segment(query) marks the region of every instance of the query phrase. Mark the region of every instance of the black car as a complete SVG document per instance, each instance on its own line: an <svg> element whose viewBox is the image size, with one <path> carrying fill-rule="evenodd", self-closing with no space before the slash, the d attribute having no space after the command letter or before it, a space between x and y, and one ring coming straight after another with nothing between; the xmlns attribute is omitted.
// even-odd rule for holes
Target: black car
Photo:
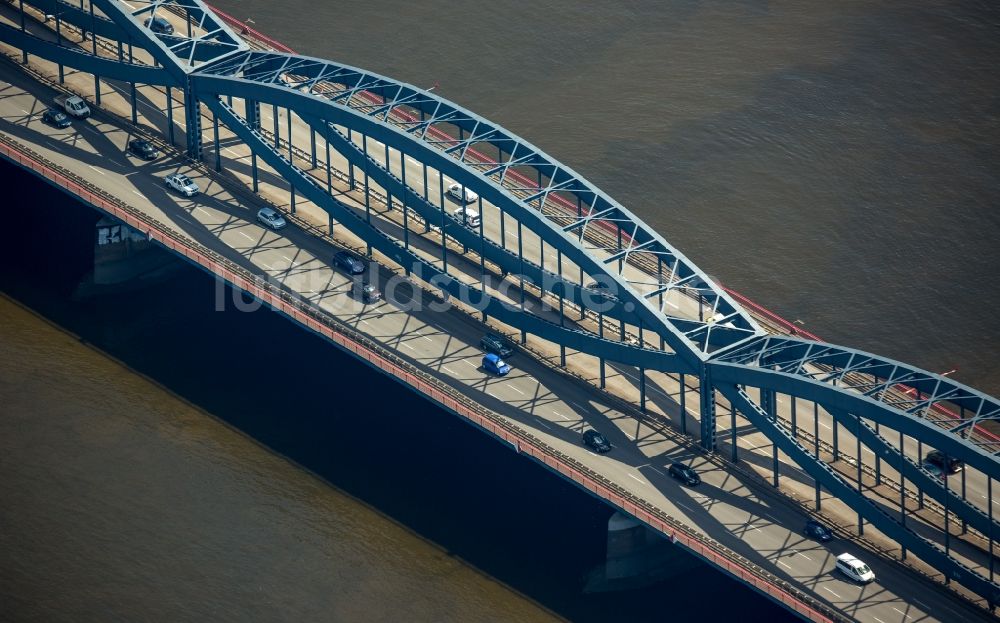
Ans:
<svg viewBox="0 0 1000 623"><path fill-rule="evenodd" d="M831 530L821 523L813 519L809 519L806 524L804 531L806 535L822 542L827 542L833 539L833 534Z"/></svg>
<svg viewBox="0 0 1000 623"><path fill-rule="evenodd" d="M375 286L367 282L363 282L356 287L356 291L364 304L371 304L382 300L383 296L379 289Z"/></svg>
<svg viewBox="0 0 1000 623"><path fill-rule="evenodd" d="M928 453L925 457L925 462L933 465L950 474L955 474L961 471L964 467L964 461L953 457L946 457L941 451L935 450Z"/></svg>
<svg viewBox="0 0 1000 623"><path fill-rule="evenodd" d="M159 34L170 35L174 34L174 28L168 21L160 17L155 17L145 20L144 25L154 33Z"/></svg>
<svg viewBox="0 0 1000 623"><path fill-rule="evenodd" d="M508 358L514 353L509 343L505 338L499 335L491 333L487 333L483 337L480 342L481 349L486 352L495 354L504 359Z"/></svg>
<svg viewBox="0 0 1000 623"><path fill-rule="evenodd" d="M127 144L127 150L128 152L148 161L155 160L159 155L159 153L151 143L143 139L137 139L130 139Z"/></svg>
<svg viewBox="0 0 1000 623"><path fill-rule="evenodd" d="M42 116L42 120L46 123L60 129L68 127L71 125L71 119L66 113L58 109L50 108L45 111Z"/></svg>
<svg viewBox="0 0 1000 623"><path fill-rule="evenodd" d="M598 453L604 453L608 452L612 449L611 445L603 435L593 429L589 429L583 433L583 443Z"/></svg>
<svg viewBox="0 0 1000 623"><path fill-rule="evenodd" d="M689 486L693 486L701 483L701 480L697 473L690 467L682 463L677 462L670 465L668 470L670 475L674 478Z"/></svg>
<svg viewBox="0 0 1000 623"><path fill-rule="evenodd" d="M364 273L366 269L366 265L363 259L359 256L349 251L339 251L334 256L333 261L336 267L342 270L349 275L359 275Z"/></svg>

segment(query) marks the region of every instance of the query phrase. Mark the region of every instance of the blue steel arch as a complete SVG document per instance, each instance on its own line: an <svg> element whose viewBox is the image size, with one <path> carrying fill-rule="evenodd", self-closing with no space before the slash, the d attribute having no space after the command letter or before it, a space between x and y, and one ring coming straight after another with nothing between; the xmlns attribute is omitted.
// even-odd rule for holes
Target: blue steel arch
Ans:
<svg viewBox="0 0 1000 623"><path fill-rule="evenodd" d="M505 322L586 352L596 352L609 359L652 369L698 374L703 386L703 417L712 407L711 393L715 388L801 467L887 535L987 599L1000 602L1000 588L889 517L820 460L808 453L774 415L773 392L785 393L821 404L839 423L855 426L856 435L930 496L947 501L955 513L981 531L995 533L996 522L939 485L862 421L867 419L932 445L993 477L998 477L998 439L975 430L979 424L1000 419L1000 400L936 374L861 351L794 338L764 335L752 318L685 257L632 214L563 165L501 127L426 91L359 69L314 58L251 50L198 0L134 0L131 8L115 0L93 0L105 16L82 14L60 0L35 0L32 4L59 8L67 21L86 29L87 20L101 36L142 45L162 67L141 66L99 59L31 37L11 27L0 27L0 38L55 62L118 79L183 87L190 119L201 99L231 129L296 188L391 258L412 260L398 242L368 226L279 153L248 120L241 118L222 98L237 97L285 106L328 135L337 125L358 130L402 151L423 155L446 174L512 214L595 276L604 275L620 286L621 301L636 304L634 317L668 341L674 352L637 347L559 326L495 303L487 311ZM193 38L155 36L142 26L143 17L164 9L178 11L197 21L199 31ZM669 290L681 290L707 303L712 313L708 320L669 316L648 301ZM588 227L595 221L614 225L620 238L624 226L628 245L587 248L582 244ZM623 267L637 256L651 257L669 269L666 281L658 270L653 283L627 278ZM425 260L423 266L449 294L468 297L473 289L443 274ZM553 213L553 199L574 197L579 210L576 217ZM572 283L556 282L560 294L580 303L581 289ZM500 155L490 163L473 152L486 145ZM761 387L763 407L750 399L745 387ZM535 172L537 183L527 185L522 181L521 168ZM393 184L390 171L380 178Z"/></svg>

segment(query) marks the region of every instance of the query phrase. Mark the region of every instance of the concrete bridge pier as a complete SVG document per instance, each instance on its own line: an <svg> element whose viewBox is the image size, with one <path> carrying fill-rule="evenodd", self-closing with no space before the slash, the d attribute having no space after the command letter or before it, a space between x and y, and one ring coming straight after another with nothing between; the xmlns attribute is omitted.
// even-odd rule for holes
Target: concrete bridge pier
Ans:
<svg viewBox="0 0 1000 623"><path fill-rule="evenodd" d="M608 521L606 561L589 572L584 592L610 592L637 589L645 587L696 567L700 563L692 557L682 552L665 537L650 530L633 518L616 511Z"/></svg>
<svg viewBox="0 0 1000 623"><path fill-rule="evenodd" d="M184 265L174 255L150 241L144 232L140 232L113 218L104 216L95 224L94 271L77 286L76 296L85 297L140 288L161 281Z"/></svg>

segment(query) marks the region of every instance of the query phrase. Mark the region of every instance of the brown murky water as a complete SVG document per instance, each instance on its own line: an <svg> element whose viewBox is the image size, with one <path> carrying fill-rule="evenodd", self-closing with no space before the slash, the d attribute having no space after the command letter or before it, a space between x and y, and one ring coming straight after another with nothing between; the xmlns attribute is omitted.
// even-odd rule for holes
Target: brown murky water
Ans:
<svg viewBox="0 0 1000 623"><path fill-rule="evenodd" d="M557 620L552 614L201 411L10 301L0 296L0 619L51 621L218 621L233 620L440 621Z"/></svg>

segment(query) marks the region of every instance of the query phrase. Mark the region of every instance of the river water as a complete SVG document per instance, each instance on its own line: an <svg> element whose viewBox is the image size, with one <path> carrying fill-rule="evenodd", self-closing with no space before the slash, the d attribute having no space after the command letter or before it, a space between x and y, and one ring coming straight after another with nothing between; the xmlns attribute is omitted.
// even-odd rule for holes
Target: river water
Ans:
<svg viewBox="0 0 1000 623"><path fill-rule="evenodd" d="M652 589L619 595L581 596L582 575L602 558L607 508L270 313L215 313L213 281L191 269L148 291L83 301L71 297L89 262L94 214L4 168L30 196L10 218L11 236L0 249L0 289L19 304L0 298L0 618L43 620L552 620L648 620L704 618L706 600L716 617L775 621L783 612L705 567ZM301 52L354 64L426 87L506 126L579 171L640 216L717 279L827 338L943 371L986 391L1000 394L1000 328L991 311L1000 298L997 244L1000 198L1000 12L992 3L816 2L512 2L283 2L219 0L218 5ZM28 306L127 364L126 368L19 307ZM372 401L392 395L390 408Z"/></svg>

